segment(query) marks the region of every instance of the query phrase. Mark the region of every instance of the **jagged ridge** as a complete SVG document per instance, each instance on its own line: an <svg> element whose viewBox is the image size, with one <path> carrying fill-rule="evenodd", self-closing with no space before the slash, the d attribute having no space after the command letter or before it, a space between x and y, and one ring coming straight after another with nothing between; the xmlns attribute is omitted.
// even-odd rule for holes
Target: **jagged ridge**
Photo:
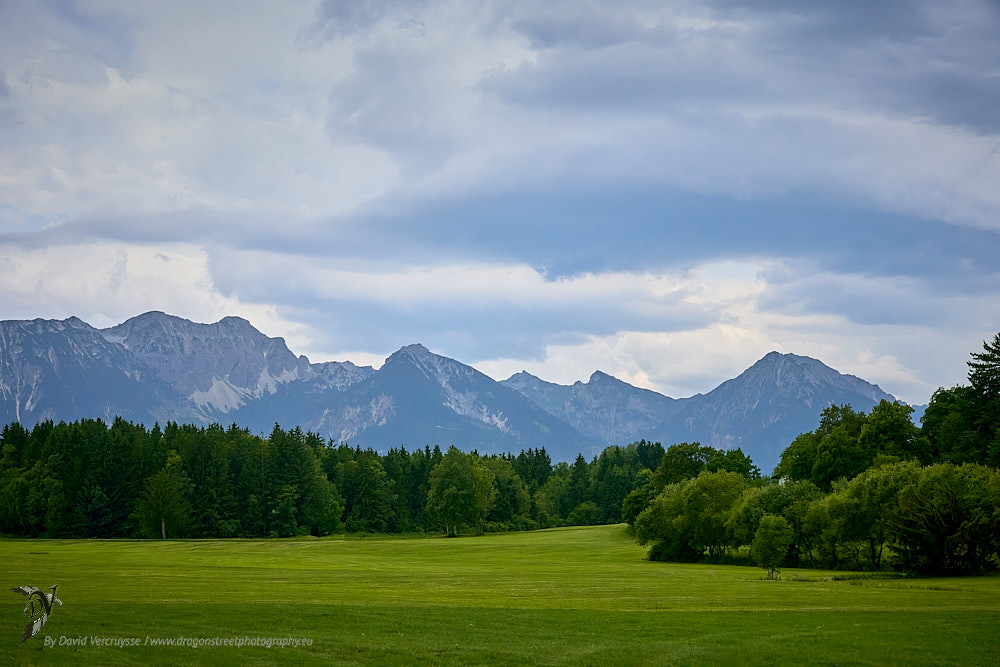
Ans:
<svg viewBox="0 0 1000 667"><path fill-rule="evenodd" d="M799 433L814 429L823 408L832 403L849 403L861 411L893 396L858 378L842 374L812 358L774 352L707 394L678 400L635 387L597 370L587 381L567 386L550 383L522 371L499 384L470 366L433 353L420 344L405 346L389 357L379 371L347 362L312 363L288 350L284 340L265 336L244 319L229 316L213 324L202 324L152 311L105 330L96 329L78 319L0 322L0 418L31 424L43 419L121 416L139 421L172 419L200 423L231 421L265 432L275 423L306 428L333 440L373 447L451 445L484 451L513 451L525 447L546 447L556 460L594 454L608 444L624 444L642 438L673 442L698 440L719 448L741 447L765 470L774 465L781 450Z"/></svg>

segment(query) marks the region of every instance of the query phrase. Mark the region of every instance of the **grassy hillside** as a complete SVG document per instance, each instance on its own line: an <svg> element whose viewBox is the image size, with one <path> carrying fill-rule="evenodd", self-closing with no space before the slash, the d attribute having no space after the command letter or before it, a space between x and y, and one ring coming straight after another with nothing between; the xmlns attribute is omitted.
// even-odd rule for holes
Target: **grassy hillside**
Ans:
<svg viewBox="0 0 1000 667"><path fill-rule="evenodd" d="M0 663L322 663L446 663L565 664L790 662L838 664L995 663L1000 647L1000 577L949 579L834 579L831 572L785 570L783 582L763 581L762 570L742 567L653 563L618 525L451 539L356 538L254 541L169 541L165 542L0 540L0 569L3 588L27 584L46 588L58 582L62 602L41 634L19 647L24 599L4 590L0 607ZM312 639L312 646L259 648L58 646L60 638L121 637L291 637ZM58 645L44 647L45 634Z"/></svg>

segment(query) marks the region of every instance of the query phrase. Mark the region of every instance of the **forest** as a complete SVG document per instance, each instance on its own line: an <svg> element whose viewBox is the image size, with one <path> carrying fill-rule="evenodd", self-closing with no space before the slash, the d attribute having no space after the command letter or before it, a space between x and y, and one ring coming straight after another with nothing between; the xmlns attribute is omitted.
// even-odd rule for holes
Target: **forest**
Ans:
<svg viewBox="0 0 1000 667"><path fill-rule="evenodd" d="M482 456L436 446L408 451L401 446L384 453L322 441L316 434L276 427L264 438L234 425L201 427L171 423L149 429L119 418L109 425L97 419L65 423L42 422L29 431L14 422L3 429L0 465L0 534L36 537L283 537L337 533L378 533L499 531L620 522L623 502L628 493L648 479L666 454L661 444L641 442L622 447L609 447L590 463L579 455L572 464L552 462L545 449L530 449L515 455ZM718 451L712 470L738 458L748 469L748 458Z"/></svg>
<svg viewBox="0 0 1000 667"><path fill-rule="evenodd" d="M815 430L798 436L785 450L772 476L766 477L740 449L724 451L696 443L659 444L643 440L624 446L609 446L593 459L553 463L544 449L528 449L515 454L487 455L429 446L411 451L399 446L382 453L322 440L318 435L277 426L264 438L238 426L137 425L119 418L109 424L97 419L63 423L41 422L29 430L15 422L5 426L0 437L0 534L23 537L261 538L340 533L489 532L626 522L640 543L650 545L651 559L743 563L750 557L774 575L782 565L946 572L997 570L1000 562L1000 333L969 361L969 385L936 391L918 427L912 422L910 406L884 401L866 414L843 404L826 407Z"/></svg>

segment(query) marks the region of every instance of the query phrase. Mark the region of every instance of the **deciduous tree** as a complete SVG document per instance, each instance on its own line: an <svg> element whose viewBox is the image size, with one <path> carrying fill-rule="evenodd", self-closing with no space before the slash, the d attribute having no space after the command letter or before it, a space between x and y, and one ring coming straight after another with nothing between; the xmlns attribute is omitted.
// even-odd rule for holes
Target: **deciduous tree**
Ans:
<svg viewBox="0 0 1000 667"><path fill-rule="evenodd" d="M782 516L764 515L760 520L759 525L754 537L752 547L752 555L760 566L766 570L769 579L778 578L778 568L783 562L793 538L793 530L786 520Z"/></svg>
<svg viewBox="0 0 1000 667"><path fill-rule="evenodd" d="M428 510L444 528L446 535L457 536L461 525L468 524L476 526L478 533L482 528L482 522L493 503L496 494L493 475L487 468L472 455L464 453L452 446L430 473L430 485L427 501Z"/></svg>

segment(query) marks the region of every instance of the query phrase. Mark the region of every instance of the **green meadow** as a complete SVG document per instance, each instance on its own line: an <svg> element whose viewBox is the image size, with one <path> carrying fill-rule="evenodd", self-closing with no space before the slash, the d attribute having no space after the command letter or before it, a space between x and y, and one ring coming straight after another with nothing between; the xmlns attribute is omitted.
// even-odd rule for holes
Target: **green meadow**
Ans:
<svg viewBox="0 0 1000 667"><path fill-rule="evenodd" d="M888 579L823 571L785 569L781 581L767 581L760 568L651 562L619 525L456 538L334 538L295 540L113 541L65 540L0 540L2 587L59 585L60 605L40 634L19 647L25 598L4 590L0 607L0 664L306 664L665 664L997 664L1000 660L1000 577ZM149 646L149 641L187 639L290 638L310 641L312 645L259 647ZM94 637L120 641L136 637L140 646L94 646Z"/></svg>

